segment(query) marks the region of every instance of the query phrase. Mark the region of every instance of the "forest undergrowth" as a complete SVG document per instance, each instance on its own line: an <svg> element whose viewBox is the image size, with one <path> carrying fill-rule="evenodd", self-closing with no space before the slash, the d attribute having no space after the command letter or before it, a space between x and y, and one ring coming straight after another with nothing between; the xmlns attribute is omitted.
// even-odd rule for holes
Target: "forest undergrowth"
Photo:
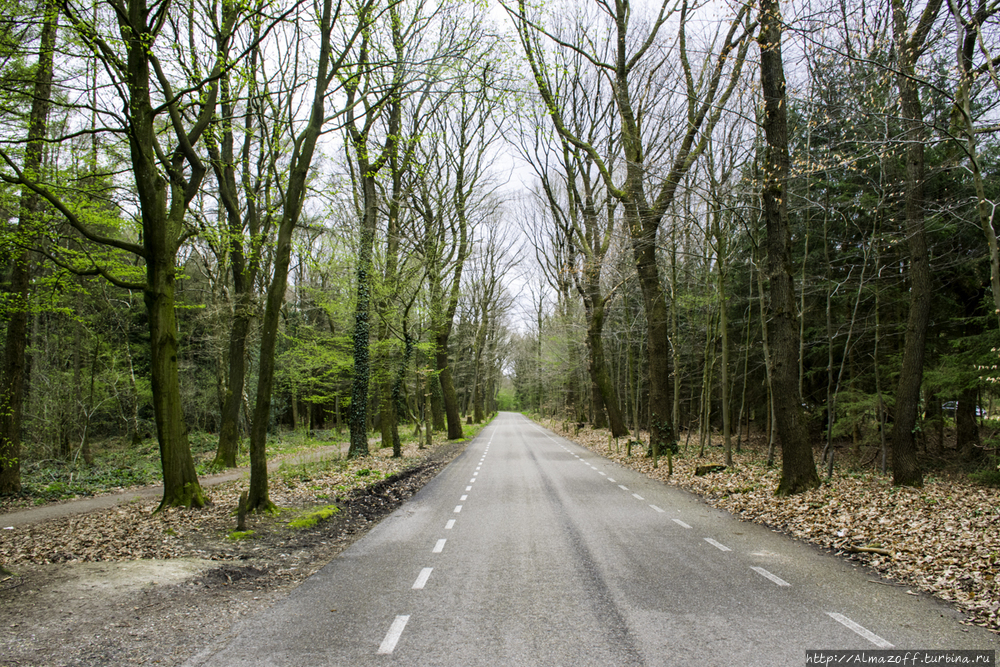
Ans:
<svg viewBox="0 0 1000 667"><path fill-rule="evenodd" d="M715 435L701 458L695 445L673 459L673 475L668 475L667 457L661 457L655 469L644 446L633 446L629 456L624 438L615 443L607 430L585 428L577 431L576 425L541 419L539 423L594 452L664 482L692 491L715 507L728 511L742 519L768 526L865 564L891 582L930 593L956 605L968 615L968 622L1000 634L1000 489L977 485L962 475L927 475L923 488L893 487L890 476L882 476L870 466L861 469L838 464L819 488L786 499L775 496L781 467L766 465L766 443L754 440L733 456L735 465L719 472L695 476L696 467L724 463L721 436Z"/></svg>

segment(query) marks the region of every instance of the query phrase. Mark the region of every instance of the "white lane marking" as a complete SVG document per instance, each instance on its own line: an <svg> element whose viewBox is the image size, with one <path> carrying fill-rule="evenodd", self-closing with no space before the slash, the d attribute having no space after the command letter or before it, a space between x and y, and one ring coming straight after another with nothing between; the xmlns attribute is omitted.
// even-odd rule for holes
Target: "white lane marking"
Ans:
<svg viewBox="0 0 1000 667"><path fill-rule="evenodd" d="M627 487L623 485L618 485L620 489L627 491L629 490L628 487Z"/></svg>
<svg viewBox="0 0 1000 667"><path fill-rule="evenodd" d="M645 499L641 496L635 493L633 493L632 496L637 499L639 500L643 500Z"/></svg>
<svg viewBox="0 0 1000 667"><path fill-rule="evenodd" d="M409 619L409 615L398 615L395 619L388 632L381 644L377 652L379 654L391 654L395 647Z"/></svg>
<svg viewBox="0 0 1000 667"><path fill-rule="evenodd" d="M476 479L475 477L471 478L470 483L470 484L475 482L476 480Z"/></svg>
<svg viewBox="0 0 1000 667"><path fill-rule="evenodd" d="M434 548L432 549L432 553L441 553L443 550L447 539L439 539L436 544Z"/></svg>
<svg viewBox="0 0 1000 667"><path fill-rule="evenodd" d="M892 648L894 645L841 614L827 611L827 615L877 646L884 649Z"/></svg>
<svg viewBox="0 0 1000 667"><path fill-rule="evenodd" d="M770 580L779 586L790 586L792 585L761 567L753 566L749 568L766 578Z"/></svg>
<svg viewBox="0 0 1000 667"><path fill-rule="evenodd" d="M467 486L465 490L467 491L471 491L472 486Z"/></svg>
<svg viewBox="0 0 1000 667"><path fill-rule="evenodd" d="M463 495L460 497L460 501L464 501L467 500L468 496L467 495Z"/></svg>
<svg viewBox="0 0 1000 667"><path fill-rule="evenodd" d="M447 522L445 528L447 530L452 530L456 522L456 520L452 519Z"/></svg>
<svg viewBox="0 0 1000 667"><path fill-rule="evenodd" d="M590 467L594 470L598 470L599 469L595 466L591 465Z"/></svg>
<svg viewBox="0 0 1000 667"><path fill-rule="evenodd" d="M460 513L462 509L462 505L457 505L454 510L454 513Z"/></svg>
<svg viewBox="0 0 1000 667"><path fill-rule="evenodd" d="M652 505L648 505L657 512L660 513L664 513L664 510L655 505L650 504Z"/></svg>
<svg viewBox="0 0 1000 667"><path fill-rule="evenodd" d="M606 476L606 473L602 472L599 471L599 474L603 476Z"/></svg>
<svg viewBox="0 0 1000 667"><path fill-rule="evenodd" d="M616 480L613 479L609 477L608 476L607 481L614 483L616 483Z"/></svg>
<svg viewBox="0 0 1000 667"><path fill-rule="evenodd" d="M418 590L423 589L426 584L433 569L434 568L423 568L420 573L418 577L412 587L413 590Z"/></svg>
<svg viewBox="0 0 1000 667"><path fill-rule="evenodd" d="M731 549L720 543L711 538L707 537L703 540L722 551L726 552L731 551Z"/></svg>
<svg viewBox="0 0 1000 667"><path fill-rule="evenodd" d="M689 529L692 527L680 519L679 519L674 518L673 521L684 528Z"/></svg>

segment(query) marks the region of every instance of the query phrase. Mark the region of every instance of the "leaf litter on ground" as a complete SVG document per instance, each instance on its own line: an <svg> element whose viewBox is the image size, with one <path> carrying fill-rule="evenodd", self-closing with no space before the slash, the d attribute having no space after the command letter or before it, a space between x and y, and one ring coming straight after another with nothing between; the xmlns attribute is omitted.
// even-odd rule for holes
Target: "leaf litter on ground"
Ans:
<svg viewBox="0 0 1000 667"><path fill-rule="evenodd" d="M673 457L673 475L668 475L666 456L661 456L657 468L646 454L648 437L627 456L624 438L616 447L607 429L581 429L553 420L538 420L544 426L594 452L655 479L693 491L715 507L729 511L740 519L768 526L866 564L885 578L928 592L959 607L968 615L969 623L1000 633L1000 489L977 486L963 479L927 479L922 488L893 487L890 479L869 470L848 471L835 466L833 477L818 488L786 499L775 495L781 468L767 466L760 447L733 454L734 466L723 471L696 477L696 467L722 463L721 437L705 449L712 456L696 457L698 448L691 446L687 455Z"/></svg>

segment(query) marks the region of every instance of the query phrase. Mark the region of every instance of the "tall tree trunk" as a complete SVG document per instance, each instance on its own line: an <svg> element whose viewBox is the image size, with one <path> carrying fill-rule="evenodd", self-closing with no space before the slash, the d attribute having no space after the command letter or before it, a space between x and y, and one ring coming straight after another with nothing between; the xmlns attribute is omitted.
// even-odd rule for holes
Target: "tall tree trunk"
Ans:
<svg viewBox="0 0 1000 667"><path fill-rule="evenodd" d="M13 263L8 298L9 317L4 352L0 391L0 495L17 493L21 491L20 469L21 429L25 379L25 353L28 337L30 270L30 254L26 249L13 253ZM45 2L37 70L35 76L32 106L30 113L24 170L36 177L41 167L51 96L53 72L53 54L57 32L58 12L54 3ZM28 188L23 188L20 203L16 235L25 246L37 232L40 197Z"/></svg>
<svg viewBox="0 0 1000 667"><path fill-rule="evenodd" d="M451 324L449 319L443 330L439 330L435 338L436 345L435 354L447 423L447 436L449 440L459 439L463 437L463 432L459 407L459 403L453 380L451 368L448 362L448 341L450 334Z"/></svg>
<svg viewBox="0 0 1000 667"><path fill-rule="evenodd" d="M151 248L150 256L147 260L147 285L144 291L144 298L149 318L151 342L151 384L154 408L154 416L159 443L164 483L164 493L160 506L202 507L206 501L199 484L189 444L180 390L178 360L179 350L174 296L176 280L175 252L154 253Z"/></svg>
<svg viewBox="0 0 1000 667"><path fill-rule="evenodd" d="M904 201L905 221L909 250L910 306L905 336L903 356L896 396L896 405L891 447L894 485L921 487L923 483L922 471L918 460L914 431L917 423L927 327L930 312L931 280L923 210L924 152L924 135L922 107L916 82L914 78L917 59L943 0L930 0L912 34L908 33L906 5L902 0L892 0L893 25L899 71L897 81L905 140L906 175Z"/></svg>
<svg viewBox="0 0 1000 667"><path fill-rule="evenodd" d="M607 368L603 343L603 329L605 314L603 299L599 296L592 299L594 304L589 310L587 337L587 342L589 350L589 370L594 387L600 392L597 397L600 402L594 401L598 406L602 405L606 411L613 437L617 438L626 436L628 431L625 425L621 409L616 391Z"/></svg>
<svg viewBox="0 0 1000 667"><path fill-rule="evenodd" d="M781 11L777 0L760 0L759 33L761 86L764 98L764 129L766 141L763 190L762 195L767 232L770 331L773 362L772 385L775 425L782 450L782 471L777 491L778 495L791 495L820 486L812 449L798 396L798 335L787 206L789 167L786 96L781 47Z"/></svg>
<svg viewBox="0 0 1000 667"><path fill-rule="evenodd" d="M250 432L250 485L247 506L248 511L270 511L274 506L269 497L266 454L266 438L269 425L275 365L275 351L280 311L284 301L290 262L292 235L301 213L307 182L316 145L326 119L325 108L326 92L334 73L329 73L333 19L332 0L323 0L320 21L320 46L309 119L308 123L296 139L276 242L272 279L267 292L261 332L257 392Z"/></svg>

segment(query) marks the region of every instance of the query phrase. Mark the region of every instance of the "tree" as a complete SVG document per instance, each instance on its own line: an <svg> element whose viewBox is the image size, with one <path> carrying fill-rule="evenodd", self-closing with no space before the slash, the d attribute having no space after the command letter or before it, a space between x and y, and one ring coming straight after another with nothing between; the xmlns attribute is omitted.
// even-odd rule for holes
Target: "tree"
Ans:
<svg viewBox="0 0 1000 667"><path fill-rule="evenodd" d="M60 5L73 30L107 72L124 113L105 108L96 110L122 123L118 131L127 137L130 168L138 204L141 242L103 232L72 209L66 196L21 168L6 153L2 156L12 173L2 176L6 181L27 186L55 207L87 242L139 256L145 264L145 281L136 281L87 254L88 262L75 271L100 275L119 287L142 290L149 319L152 396L165 490L160 506L202 506L206 502L195 472L183 412L178 369L179 346L175 302L178 250L196 231L186 218L189 206L198 193L207 170L195 148L210 123L217 102L220 74L230 64L223 56L227 49L215 50L203 69L195 40L197 17L192 14L183 17L171 14L166 6L141 0L112 1L107 3L119 33L101 32L107 17L69 2ZM160 56L179 44L190 44L191 79L183 81L179 90ZM230 41L240 14L231 7L215 20L203 22L215 31L207 37L213 46Z"/></svg>
<svg viewBox="0 0 1000 667"><path fill-rule="evenodd" d="M767 276L769 288L769 329L772 358L772 385L775 425L782 449L782 472L777 491L779 495L791 495L820 486L798 392L798 332L796 318L794 280L791 273L790 240L787 212L789 167L787 121L787 102L781 48L781 14L778 0L760 0L759 13L760 78L764 101L763 124L766 141L762 196L767 233Z"/></svg>
<svg viewBox="0 0 1000 667"><path fill-rule="evenodd" d="M748 8L742 5L729 22L715 53L704 61L704 70L696 76L689 60L687 36L690 7L686 0L678 8L678 53L685 89L686 118L670 156L657 165L648 160L650 152L641 119L661 110L654 108L645 91L661 88L655 79L671 58L661 50L660 32L674 14L665 1L643 34L637 36L632 28L633 7L627 0L614 4L596 3L604 16L599 29L609 29L616 47L607 61L586 49L594 39L579 44L545 32L528 14L526 1L519 0L517 10L507 9L517 23L520 40L538 90L559 135L576 148L587 153L597 167L610 194L621 203L642 293L647 325L646 343L650 378L649 418L652 450L674 444L674 426L672 422L670 320L657 261L657 237L665 215L674 202L681 180L705 149L708 139L739 79L749 42ZM580 52L598 72L611 79L618 119L618 130L625 166L623 175L617 174L585 137L577 136L562 114L552 87L539 35L545 35L560 48ZM662 168L656 185L649 184L652 169Z"/></svg>
<svg viewBox="0 0 1000 667"><path fill-rule="evenodd" d="M301 215L314 154L328 117L326 110L329 89L334 79L340 75L354 42L368 27L373 4L368 2L360 9L356 26L353 31L348 30L347 47L335 52L332 32L342 16L340 3L335 8L332 0L324 0L318 22L319 49L308 120L302 129L296 133L280 220L277 227L276 244L271 281L267 291L262 326L256 399L251 427L250 444L251 472L247 509L251 511L269 511L274 507L269 498L266 453L266 441L270 418L275 366L275 350L280 311L283 305L289 270L293 232Z"/></svg>
<svg viewBox="0 0 1000 667"><path fill-rule="evenodd" d="M917 454L914 433L916 427L923 370L926 334L930 312L932 288L924 218L924 118L916 74L916 65L942 4L942 0L929 0L912 31L908 24L907 5L901 0L892 0L893 30L897 60L897 81L900 109L904 131L906 172L904 188L904 212L909 254L910 304L906 330L902 363L896 395L896 405L892 436L892 455L893 481L895 485L922 487L923 477Z"/></svg>

